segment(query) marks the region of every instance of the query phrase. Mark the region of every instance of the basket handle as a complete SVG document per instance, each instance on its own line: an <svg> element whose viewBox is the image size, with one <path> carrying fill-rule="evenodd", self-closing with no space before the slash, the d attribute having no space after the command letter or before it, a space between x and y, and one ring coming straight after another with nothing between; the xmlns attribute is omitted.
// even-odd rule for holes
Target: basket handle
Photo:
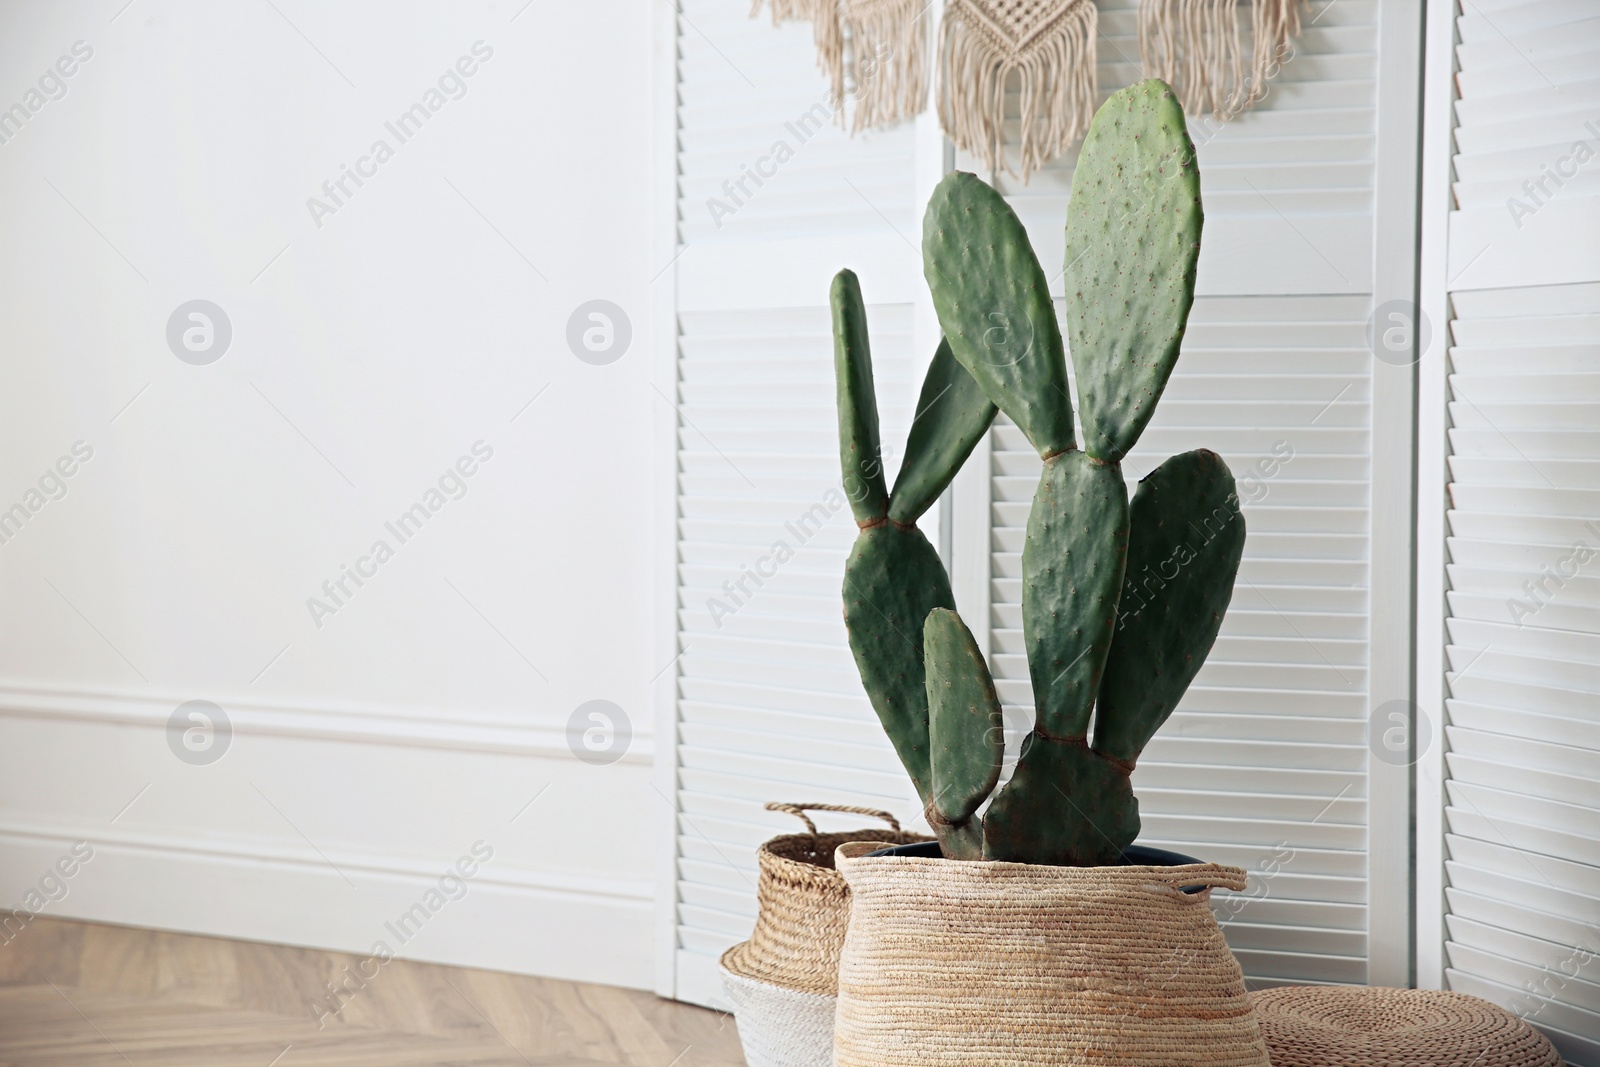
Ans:
<svg viewBox="0 0 1600 1067"><path fill-rule="evenodd" d="M796 803L768 802L765 806L765 810L785 812L799 818L806 826L809 834L816 836L818 831L812 819L805 814L806 811L822 811L855 814L881 819L897 832L901 832L901 825L896 817L890 812L864 807L818 803Z"/></svg>
<svg viewBox="0 0 1600 1067"><path fill-rule="evenodd" d="M1241 868L1220 864L1202 863L1177 867L1166 870L1147 871L1153 880L1177 890L1199 887L1208 889L1218 888L1241 891L1247 888L1247 872Z"/></svg>

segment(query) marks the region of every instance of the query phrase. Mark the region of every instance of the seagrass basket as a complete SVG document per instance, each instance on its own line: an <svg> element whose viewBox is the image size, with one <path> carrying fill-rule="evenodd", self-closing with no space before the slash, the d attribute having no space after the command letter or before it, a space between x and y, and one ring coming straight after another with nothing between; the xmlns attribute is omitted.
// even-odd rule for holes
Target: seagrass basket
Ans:
<svg viewBox="0 0 1600 1067"><path fill-rule="evenodd" d="M808 832L773 837L758 849L758 918L750 939L733 946L721 958L725 991L732 1004L748 1067L825 1067L832 1063L833 1027L840 957L850 913L850 890L834 865L835 850L843 843L902 844L930 840L927 836L904 831L893 814L875 809L836 805L768 803L766 809L790 813L803 820ZM890 827L820 834L807 811L826 811L859 814L882 819Z"/></svg>
<svg viewBox="0 0 1600 1067"><path fill-rule="evenodd" d="M1245 888L1243 869L1202 863L1077 868L1002 862L868 855L871 844L841 845L837 863L851 890L851 917L840 963L835 1042L836 1067L1113 1067L1269 1067L1268 1055L1241 972L1209 907L1210 887Z"/></svg>

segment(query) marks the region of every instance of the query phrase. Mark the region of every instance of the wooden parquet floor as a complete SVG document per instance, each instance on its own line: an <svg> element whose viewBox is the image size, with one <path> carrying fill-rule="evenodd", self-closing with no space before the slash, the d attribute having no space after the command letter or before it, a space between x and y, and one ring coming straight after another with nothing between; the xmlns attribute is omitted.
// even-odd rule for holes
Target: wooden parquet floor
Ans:
<svg viewBox="0 0 1600 1067"><path fill-rule="evenodd" d="M357 985L345 977L361 958L336 953L40 918L0 947L0 1067L447 1067L743 1067L733 1019L637 991L394 960ZM327 983L346 980L346 993L330 1002Z"/></svg>

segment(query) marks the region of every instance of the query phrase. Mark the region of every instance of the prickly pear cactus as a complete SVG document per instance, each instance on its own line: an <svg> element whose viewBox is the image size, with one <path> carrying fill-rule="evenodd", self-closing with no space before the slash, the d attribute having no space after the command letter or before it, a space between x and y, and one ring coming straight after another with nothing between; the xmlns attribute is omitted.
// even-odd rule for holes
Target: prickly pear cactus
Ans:
<svg viewBox="0 0 1600 1067"><path fill-rule="evenodd" d="M1148 423L1176 362L1193 296L1202 220L1198 170L1181 109L1165 83L1149 80L1114 94L1097 114L1081 150L1067 215L1067 318L1085 443L1079 450L1067 384L1064 346L1042 270L1014 213L996 191L971 174L951 174L935 190L923 226L925 271L946 339L931 367L907 457L892 494L883 487L864 316L853 276L841 273L834 292L842 458L861 535L846 570L845 600L851 643L870 698L914 781L947 857L1081 865L1115 864L1139 832L1138 806L1129 782L1135 761L1205 663L1230 599L1246 536L1233 478L1222 458L1204 449L1172 457L1141 481L1130 501L1120 464ZM999 407L1018 424L1045 461L1023 550L1023 627L1037 714L1010 781L996 793L1002 758L1000 704L980 648L955 612L943 567L913 522L952 478ZM930 398L949 398L934 415Z"/></svg>

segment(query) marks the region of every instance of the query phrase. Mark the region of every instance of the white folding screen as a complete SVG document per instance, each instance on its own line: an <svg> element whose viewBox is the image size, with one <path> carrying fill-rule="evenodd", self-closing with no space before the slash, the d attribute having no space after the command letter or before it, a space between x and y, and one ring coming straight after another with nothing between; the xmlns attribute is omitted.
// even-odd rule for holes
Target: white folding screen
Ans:
<svg viewBox="0 0 1600 1067"><path fill-rule="evenodd" d="M1251 889L1216 902L1228 938L1249 977L1259 982L1406 982L1408 971L1404 768L1373 759L1371 711L1405 695L1409 645L1374 641L1374 631L1409 629L1409 530L1375 524L1374 508L1409 513L1409 391L1375 363L1367 329L1375 304L1410 296L1410 249L1402 245L1402 263L1379 263L1382 227L1415 233L1408 188L1377 188L1392 155L1415 151L1420 19L1413 5L1341 0L1308 8L1307 25L1262 104L1228 123L1192 115L1206 214L1196 300L1179 364L1154 420L1124 466L1130 485L1170 454L1204 446L1222 453L1237 475L1249 533L1239 581L1218 643L1179 709L1147 749L1134 776L1147 842L1249 869ZM987 551L989 649L1012 724L1031 722L1031 694L1020 626L1020 550L1040 461L1016 428L1004 423L991 434L988 485L965 478L956 521L975 521L983 532L957 541ZM1030 230L1062 311L1063 225L1074 160L1070 155L1025 184L997 179ZM1101 89L1108 92L1140 77L1134 0L1102 0L1098 41ZM1378 587L1377 572L1399 560L1401 586ZM988 515L970 506L987 491ZM1375 460L1375 440L1395 448Z"/></svg>
<svg viewBox="0 0 1600 1067"><path fill-rule="evenodd" d="M677 814L664 900L671 928L660 988L682 1000L721 1003L716 961L724 950L748 935L755 916L756 847L765 837L802 829L792 817L762 811L768 800L874 805L910 817L919 806L862 689L846 640L840 594L843 567L857 530L840 485L828 289L833 272L846 265L858 271L868 307L886 464L892 478L932 342L919 335L920 256L900 238L919 229L915 190L916 134L911 127L849 139L835 124L808 27L750 20L745 2L681 0L672 26L676 63L676 245L670 253L676 293L671 340L676 356L658 403L672 410L675 495L670 503L671 581L676 620L662 681L675 766L659 787Z"/></svg>
<svg viewBox="0 0 1600 1067"><path fill-rule="evenodd" d="M1373 361L1366 328L1375 302L1413 296L1414 186L1404 156L1415 151L1419 11L1401 0L1339 0L1307 9L1307 27L1264 104L1229 124L1193 116L1208 212L1198 300L1178 376L1128 470L1133 478L1170 453L1204 445L1224 453L1242 479L1252 533L1229 624L1191 698L1148 751L1137 777L1148 839L1253 870L1253 890L1224 906L1230 940L1257 979L1404 982L1408 979L1407 774L1371 756L1369 708L1410 692L1410 377ZM673 227L657 246L664 272L656 294L664 458L662 598L676 607L662 629L658 788L674 819L663 851L658 989L685 1000L717 1002L716 956L747 933L754 918L754 845L786 824L759 809L766 799L839 800L914 811L917 804L860 688L841 627L839 582L854 523L841 507L802 548L790 529L838 484L826 301L827 278L841 265L859 271L869 304L890 470L937 327L929 324L919 251L921 206L945 159L931 122L855 139L800 124L824 98L807 28L747 20L741 2L681 0L660 33L674 106L660 117ZM1005 423L980 448L957 483L949 560L960 608L988 646L1013 723L1022 723L1029 698L1019 639L1017 553L1039 462ZM1023 185L997 178L1025 219L1049 275L1060 271L1070 157ZM1139 77L1131 0L1101 2L1100 85L1106 93ZM761 563L781 539L797 550L781 567Z"/></svg>
<svg viewBox="0 0 1600 1067"><path fill-rule="evenodd" d="M1571 1064L1600 1065L1600 785L1600 429L1600 150L1600 6L1579 0L1510 3L1505 0L1449 0L1430 7L1428 168L1425 173L1425 308L1440 338L1424 358L1420 433L1419 699L1435 730L1419 784L1419 981L1494 999L1547 1031Z"/></svg>

